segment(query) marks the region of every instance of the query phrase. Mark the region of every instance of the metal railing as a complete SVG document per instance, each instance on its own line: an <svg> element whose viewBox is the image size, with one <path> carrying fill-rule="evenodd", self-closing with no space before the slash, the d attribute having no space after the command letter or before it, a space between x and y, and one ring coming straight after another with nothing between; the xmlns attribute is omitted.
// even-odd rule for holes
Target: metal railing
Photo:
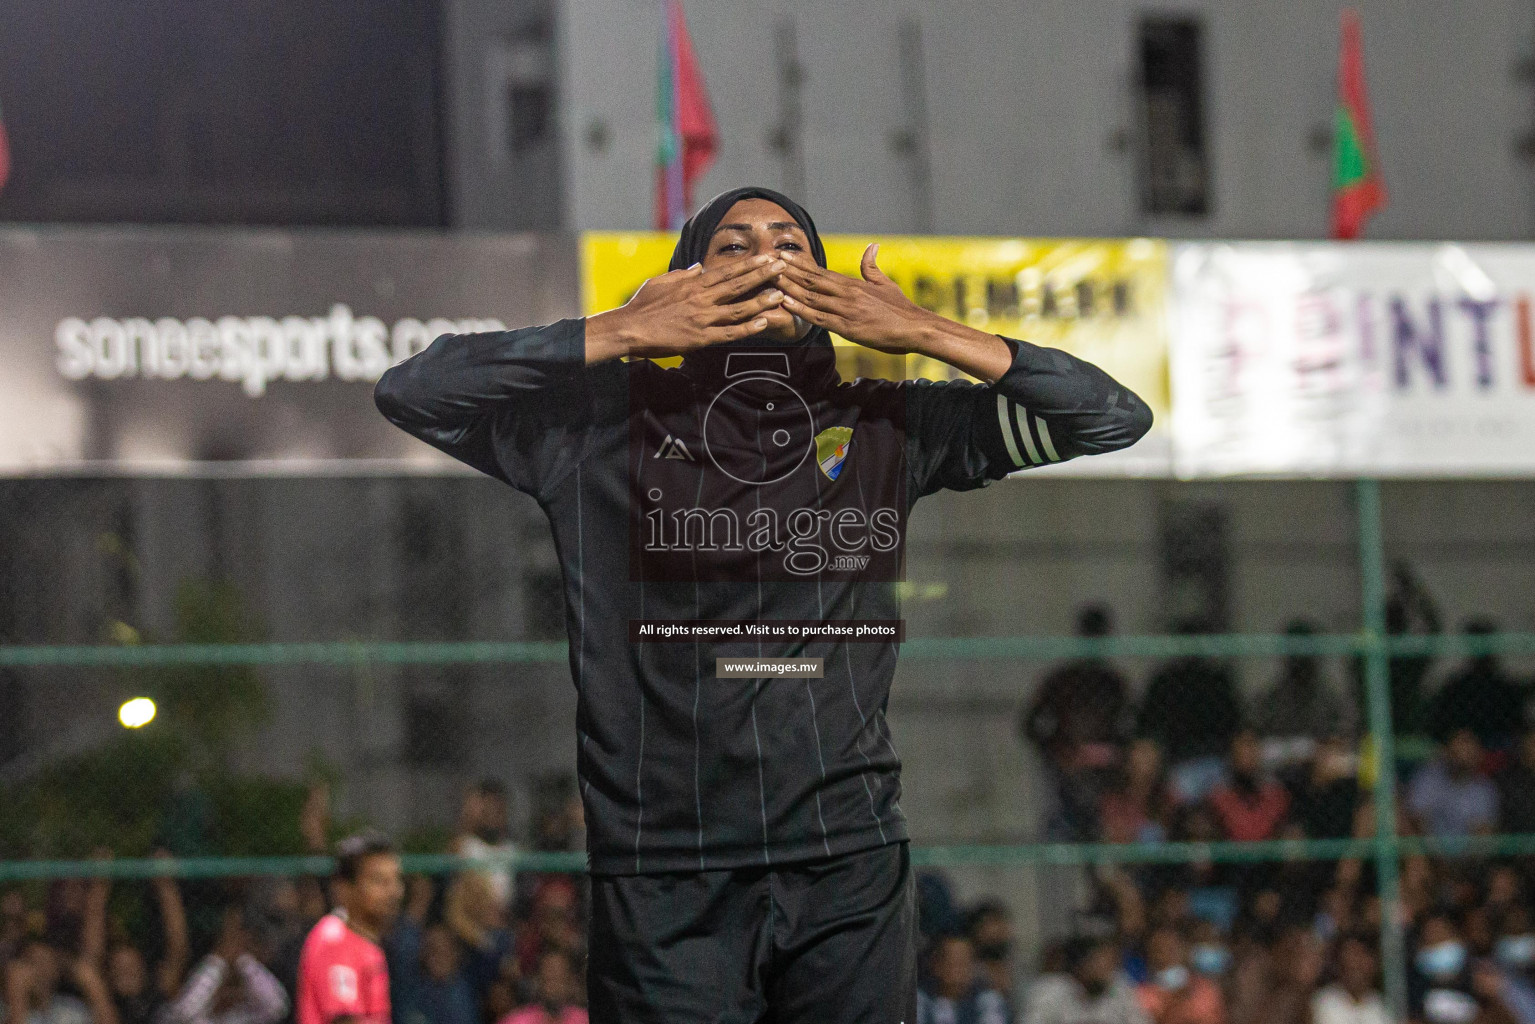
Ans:
<svg viewBox="0 0 1535 1024"><path fill-rule="evenodd" d="M902 643L903 659L1052 659L1087 656L1173 657L1177 656L1256 657L1283 655L1356 656L1363 661L1368 733L1374 747L1373 804L1376 817L1374 838L1200 843L1033 843L1004 846L938 846L913 849L914 863L930 867L1218 862L1241 863L1372 858L1382 903L1381 944L1387 1002L1398 1020L1406 1017L1407 977L1398 870L1400 857L1419 854L1458 859L1535 854L1535 834L1450 839L1401 836L1396 816L1395 736L1391 720L1389 661L1392 656L1535 653L1535 633L1513 633L1479 636L1387 636L1385 626L1385 576L1379 481L1366 479L1355 482L1363 627L1356 633L1303 636L1248 634L1189 636L914 638ZM567 657L566 644L547 642L340 642L113 646L0 645L0 667L134 667L183 664L259 666L313 664L561 663ZM328 874L332 863L327 857L211 857L207 858L0 862L0 882L81 876L125 878ZM584 854L517 853L503 859L520 869L554 872L584 871ZM443 855L411 855L403 858L408 871L439 872L470 866L485 867L488 861Z"/></svg>

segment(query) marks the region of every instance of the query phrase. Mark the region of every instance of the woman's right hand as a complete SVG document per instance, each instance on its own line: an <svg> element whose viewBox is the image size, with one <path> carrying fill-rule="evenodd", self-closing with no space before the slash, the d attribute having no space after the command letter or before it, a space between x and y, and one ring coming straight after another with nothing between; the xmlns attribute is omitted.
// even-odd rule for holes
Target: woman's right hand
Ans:
<svg viewBox="0 0 1535 1024"><path fill-rule="evenodd" d="M684 354L692 350L757 334L768 325L763 315L781 305L784 295L775 288L756 290L777 279L787 267L783 260L769 253L750 260L732 261L729 265L706 272L700 265L648 279L624 306L586 318L586 362L590 364L624 356L661 357Z"/></svg>

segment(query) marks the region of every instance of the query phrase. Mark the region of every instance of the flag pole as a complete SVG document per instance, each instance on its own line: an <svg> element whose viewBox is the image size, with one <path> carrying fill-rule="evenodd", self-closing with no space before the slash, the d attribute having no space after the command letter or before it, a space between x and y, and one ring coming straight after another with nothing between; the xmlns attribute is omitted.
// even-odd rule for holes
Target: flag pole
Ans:
<svg viewBox="0 0 1535 1024"><path fill-rule="evenodd" d="M666 107L669 115L666 126L669 137L669 159L665 167L667 230L679 230L686 217L684 198L684 142L681 131L679 102L678 17L680 13L678 0L662 0L663 46L662 58L667 64L665 79L667 86Z"/></svg>

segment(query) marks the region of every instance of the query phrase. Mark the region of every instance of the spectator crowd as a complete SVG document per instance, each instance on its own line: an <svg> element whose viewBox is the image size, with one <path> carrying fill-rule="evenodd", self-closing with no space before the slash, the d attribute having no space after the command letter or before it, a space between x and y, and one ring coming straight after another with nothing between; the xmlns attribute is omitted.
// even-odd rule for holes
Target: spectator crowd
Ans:
<svg viewBox="0 0 1535 1024"><path fill-rule="evenodd" d="M312 927L337 905L332 879L318 877L115 881L103 876L0 889L0 968L4 968L0 1024L289 1024L294 1021L301 952ZM390 1003L394 1024L584 1024L584 891L572 875L514 872L508 867L507 798L500 783L489 781L471 787L463 799L458 829L447 852L487 862L482 868L407 877L403 905L380 943L388 966ZM579 801L571 800L543 815L536 829L541 850L580 848ZM300 829L314 853L329 849L328 795L316 786L304 808Z"/></svg>
<svg viewBox="0 0 1535 1024"><path fill-rule="evenodd" d="M990 898L965 907L941 871L917 877L923 935L918 1024L1382 1024L1392 1019L1382 995L1381 907L1371 858L1251 861L1205 858L1183 863L1100 864L1089 869L1072 931L1023 964L1008 904ZM1139 692L1108 658L1085 657L1051 669L1022 711L1018 731L1039 751L1051 798L1044 831L1049 840L1108 844L1372 838L1376 764L1363 727L1362 670L1331 678L1324 658L1295 653L1253 700L1245 700L1228 664L1189 655L1159 665ZM0 1024L285 1024L293 1020L304 937L337 904L328 878L300 877L205 880L74 878L0 888ZM448 851L485 865L406 878L403 905L382 939L395 1024L585 1024L585 888L577 876L512 871L506 791L491 780L467 790ZM1476 655L1435 682L1427 656L1393 656L1389 669L1393 720L1407 753L1390 766L1400 831L1449 838L1504 832L1535 835L1535 733L1524 713L1531 689L1492 655ZM1481 861L1412 855L1401 858L1401 923L1407 937L1409 1019L1416 1024L1535 1024L1535 858ZM1439 631L1438 615L1409 573L1398 569L1386 619L1392 634ZM534 824L539 850L581 850L580 803L572 798L551 806ZM332 837L327 789L318 785L303 808L299 830L312 853L326 851ZM1094 606L1079 614L1078 633L1091 639L1111 633L1110 613ZM1300 639L1320 632L1314 622L1294 621L1286 632ZM1474 636L1494 629L1478 619L1464 626ZM1188 621L1178 631L1197 635L1205 626Z"/></svg>
<svg viewBox="0 0 1535 1024"><path fill-rule="evenodd" d="M1047 945L1037 964L1015 964L1005 909L987 900L966 914L955 903L941 874L928 874L919 892L926 942L919 1024L1383 1024L1392 1019L1382 995L1381 911L1372 859L1249 861L1208 858L1186 863L1090 867L1073 934ZM1322 657L1295 653L1251 700L1245 700L1230 666L1218 658L1178 656L1155 669L1138 695L1118 667L1106 658L1083 657L1048 671L1020 716L1019 734L1040 753L1050 799L1042 831L1052 841L1114 844L1372 838L1375 824L1373 751L1365 736L1362 666L1335 680ZM1389 665L1393 723L1403 742L1392 771L1399 833L1447 838L1503 833L1535 834L1535 731L1525 713L1533 689L1493 656L1479 653L1434 680L1429 658L1394 656ZM1412 855L1401 859L1401 922L1407 939L1409 1020L1423 1024L1535 1024L1535 859L1473 860ZM1386 625L1393 634L1438 632L1437 610L1407 570L1395 569ZM1109 612L1091 606L1079 613L1078 635L1096 639L1112 632ZM1319 634L1317 624L1298 619L1285 630L1296 639ZM1493 633L1495 624L1478 618L1463 625L1471 637ZM1202 623L1186 622L1176 632L1191 635L1208 632Z"/></svg>

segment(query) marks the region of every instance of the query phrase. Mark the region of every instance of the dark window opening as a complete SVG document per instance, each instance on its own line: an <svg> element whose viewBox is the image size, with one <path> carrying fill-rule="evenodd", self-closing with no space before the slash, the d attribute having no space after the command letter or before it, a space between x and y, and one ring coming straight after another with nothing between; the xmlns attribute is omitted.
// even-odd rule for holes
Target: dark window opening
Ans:
<svg viewBox="0 0 1535 1024"><path fill-rule="evenodd" d="M523 26L503 39L491 43L487 51L487 71L491 88L488 126L492 161L499 164L509 161L519 162L539 156L553 142L555 101L553 35L550 27L545 21L537 20Z"/></svg>
<svg viewBox="0 0 1535 1024"><path fill-rule="evenodd" d="M1209 211L1209 169L1203 106L1203 27L1197 19L1185 17L1149 17L1141 20L1139 36L1139 81L1140 87L1142 156L1140 168L1141 203L1144 214L1206 215Z"/></svg>
<svg viewBox="0 0 1535 1024"><path fill-rule="evenodd" d="M508 143L513 155L521 154L543 143L548 135L552 110L552 92L548 82L527 83L513 83L508 90Z"/></svg>
<svg viewBox="0 0 1535 1024"><path fill-rule="evenodd" d="M418 694L407 697L405 712L405 762L412 767L452 767L458 763L460 753L464 747L460 718L454 703L444 696Z"/></svg>
<svg viewBox="0 0 1535 1024"><path fill-rule="evenodd" d="M1159 511L1158 550L1162 581L1161 603L1167 615L1168 627L1177 628L1179 623L1198 622L1203 632L1226 629L1230 626L1231 589L1229 516L1225 506L1217 502L1175 499L1162 501Z"/></svg>

